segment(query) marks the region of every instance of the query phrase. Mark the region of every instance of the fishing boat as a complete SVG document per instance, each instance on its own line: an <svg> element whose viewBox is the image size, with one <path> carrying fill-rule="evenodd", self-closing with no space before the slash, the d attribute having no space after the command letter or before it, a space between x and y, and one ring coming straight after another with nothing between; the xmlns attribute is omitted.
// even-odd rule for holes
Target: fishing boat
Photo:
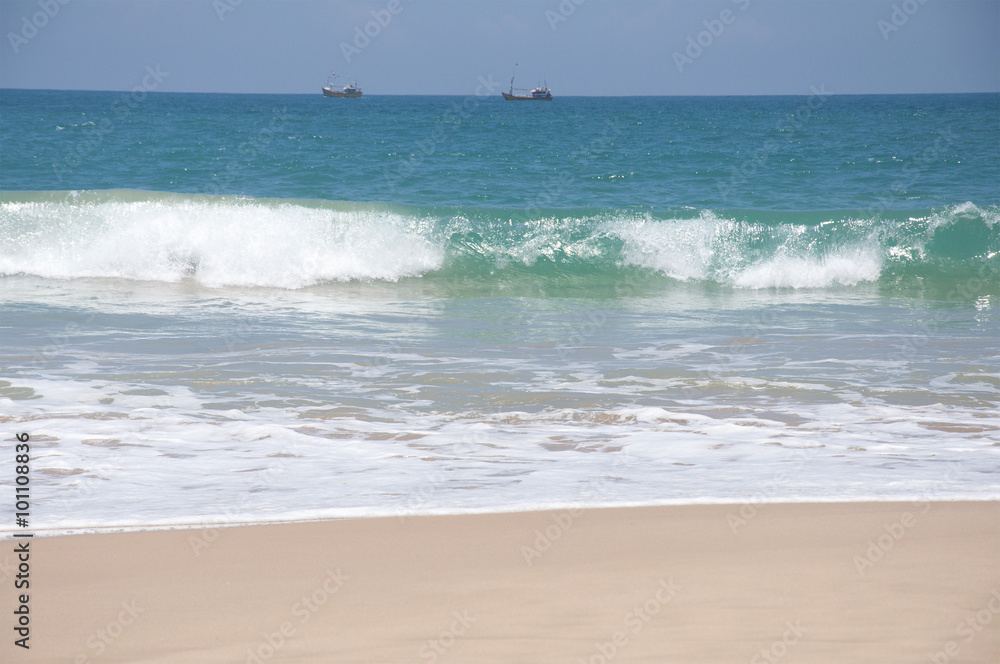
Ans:
<svg viewBox="0 0 1000 664"><path fill-rule="evenodd" d="M546 84L532 89L526 94L515 94L514 81L514 76L512 76L509 92L501 92L504 100L536 100L551 101L553 98L551 91ZM519 88L520 91L526 91L528 90Z"/></svg>
<svg viewBox="0 0 1000 664"><path fill-rule="evenodd" d="M506 100L538 100L551 101L553 97L549 88L543 86L529 90L529 94L524 95L514 94L513 86L509 92L502 92L503 98Z"/></svg>
<svg viewBox="0 0 1000 664"><path fill-rule="evenodd" d="M336 74L333 74L329 83L321 89L325 96L334 97L357 98L362 97L362 90L358 87L356 82L342 87L338 89L333 83L333 79L339 78Z"/></svg>

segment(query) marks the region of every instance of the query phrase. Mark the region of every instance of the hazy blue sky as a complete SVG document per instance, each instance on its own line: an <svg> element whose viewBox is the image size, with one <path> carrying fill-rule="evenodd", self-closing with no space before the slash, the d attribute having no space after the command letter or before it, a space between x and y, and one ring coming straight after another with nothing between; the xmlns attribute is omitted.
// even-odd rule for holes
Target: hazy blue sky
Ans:
<svg viewBox="0 0 1000 664"><path fill-rule="evenodd" d="M516 62L519 87L547 81L556 95L597 95L808 94L812 85L833 93L1000 92L1000 0L376 0L372 2L309 0L0 0L0 88L127 90L144 83L160 91L317 93L332 71L357 80L367 94L473 94L481 77L507 85Z"/></svg>

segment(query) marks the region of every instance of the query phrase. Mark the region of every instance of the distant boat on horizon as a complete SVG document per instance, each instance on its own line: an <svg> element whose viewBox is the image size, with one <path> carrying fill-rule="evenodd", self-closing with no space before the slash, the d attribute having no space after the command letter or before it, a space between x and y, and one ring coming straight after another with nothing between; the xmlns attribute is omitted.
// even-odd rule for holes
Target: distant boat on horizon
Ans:
<svg viewBox="0 0 1000 664"><path fill-rule="evenodd" d="M321 89L325 96L333 97L358 98L362 96L362 91L357 85L356 81L339 89L334 86L333 79L338 78L337 74L333 74L329 83Z"/></svg>
<svg viewBox="0 0 1000 664"><path fill-rule="evenodd" d="M515 76L512 76L509 92L500 92L505 100L534 100L551 101L553 98L551 91L547 86L547 84L531 89L528 94L524 95L514 94L515 89L513 85L516 74L515 68ZM520 90L527 90L525 89L517 89Z"/></svg>

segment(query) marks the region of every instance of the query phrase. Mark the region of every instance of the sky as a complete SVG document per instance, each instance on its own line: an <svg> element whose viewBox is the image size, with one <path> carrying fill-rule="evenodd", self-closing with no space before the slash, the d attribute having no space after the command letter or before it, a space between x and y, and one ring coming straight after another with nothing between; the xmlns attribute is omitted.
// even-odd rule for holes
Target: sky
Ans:
<svg viewBox="0 0 1000 664"><path fill-rule="evenodd" d="M468 94L505 89L516 70L515 88L547 83L555 95L766 95L809 94L815 88L831 94L1000 92L1000 0L373 0L0 0L0 88L130 90L136 87L167 92L318 93L334 71L342 84L355 79L367 94Z"/></svg>

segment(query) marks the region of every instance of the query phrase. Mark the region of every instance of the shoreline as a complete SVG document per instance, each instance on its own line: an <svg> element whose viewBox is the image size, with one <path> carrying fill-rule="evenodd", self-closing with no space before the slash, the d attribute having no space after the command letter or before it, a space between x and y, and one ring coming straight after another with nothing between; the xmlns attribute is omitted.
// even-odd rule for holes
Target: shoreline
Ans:
<svg viewBox="0 0 1000 664"><path fill-rule="evenodd" d="M1000 646L1000 501L946 501L919 502L844 502L658 506L347 519L261 525L41 537L31 540L30 651L5 643L0 647L16 661L148 662L263 662L268 661L421 662L765 662L787 652L789 662L924 662L937 652L948 661L988 662ZM15 598L5 592L3 612L12 622ZM9 569L14 547L9 543L0 560Z"/></svg>
<svg viewBox="0 0 1000 664"><path fill-rule="evenodd" d="M821 499L810 497L797 501L782 498L762 501L750 500L735 502L725 498L715 499L651 502L627 502L610 504L562 503L506 509L474 508L463 510L447 509L406 512L391 511L357 514L324 514L299 518L277 517L271 520L245 520L208 517L203 521L133 525L64 526L31 529L33 538L70 537L84 535L99 535L229 528L258 527L333 522L366 519L404 519L427 517L478 516L547 512L647 508L704 507L710 506L757 510L772 505L898 504L955 503L1000 503L1000 494L981 497L929 497L925 495L912 497L905 496L881 497L877 496L833 498ZM14 540L17 530L0 530L0 542Z"/></svg>

